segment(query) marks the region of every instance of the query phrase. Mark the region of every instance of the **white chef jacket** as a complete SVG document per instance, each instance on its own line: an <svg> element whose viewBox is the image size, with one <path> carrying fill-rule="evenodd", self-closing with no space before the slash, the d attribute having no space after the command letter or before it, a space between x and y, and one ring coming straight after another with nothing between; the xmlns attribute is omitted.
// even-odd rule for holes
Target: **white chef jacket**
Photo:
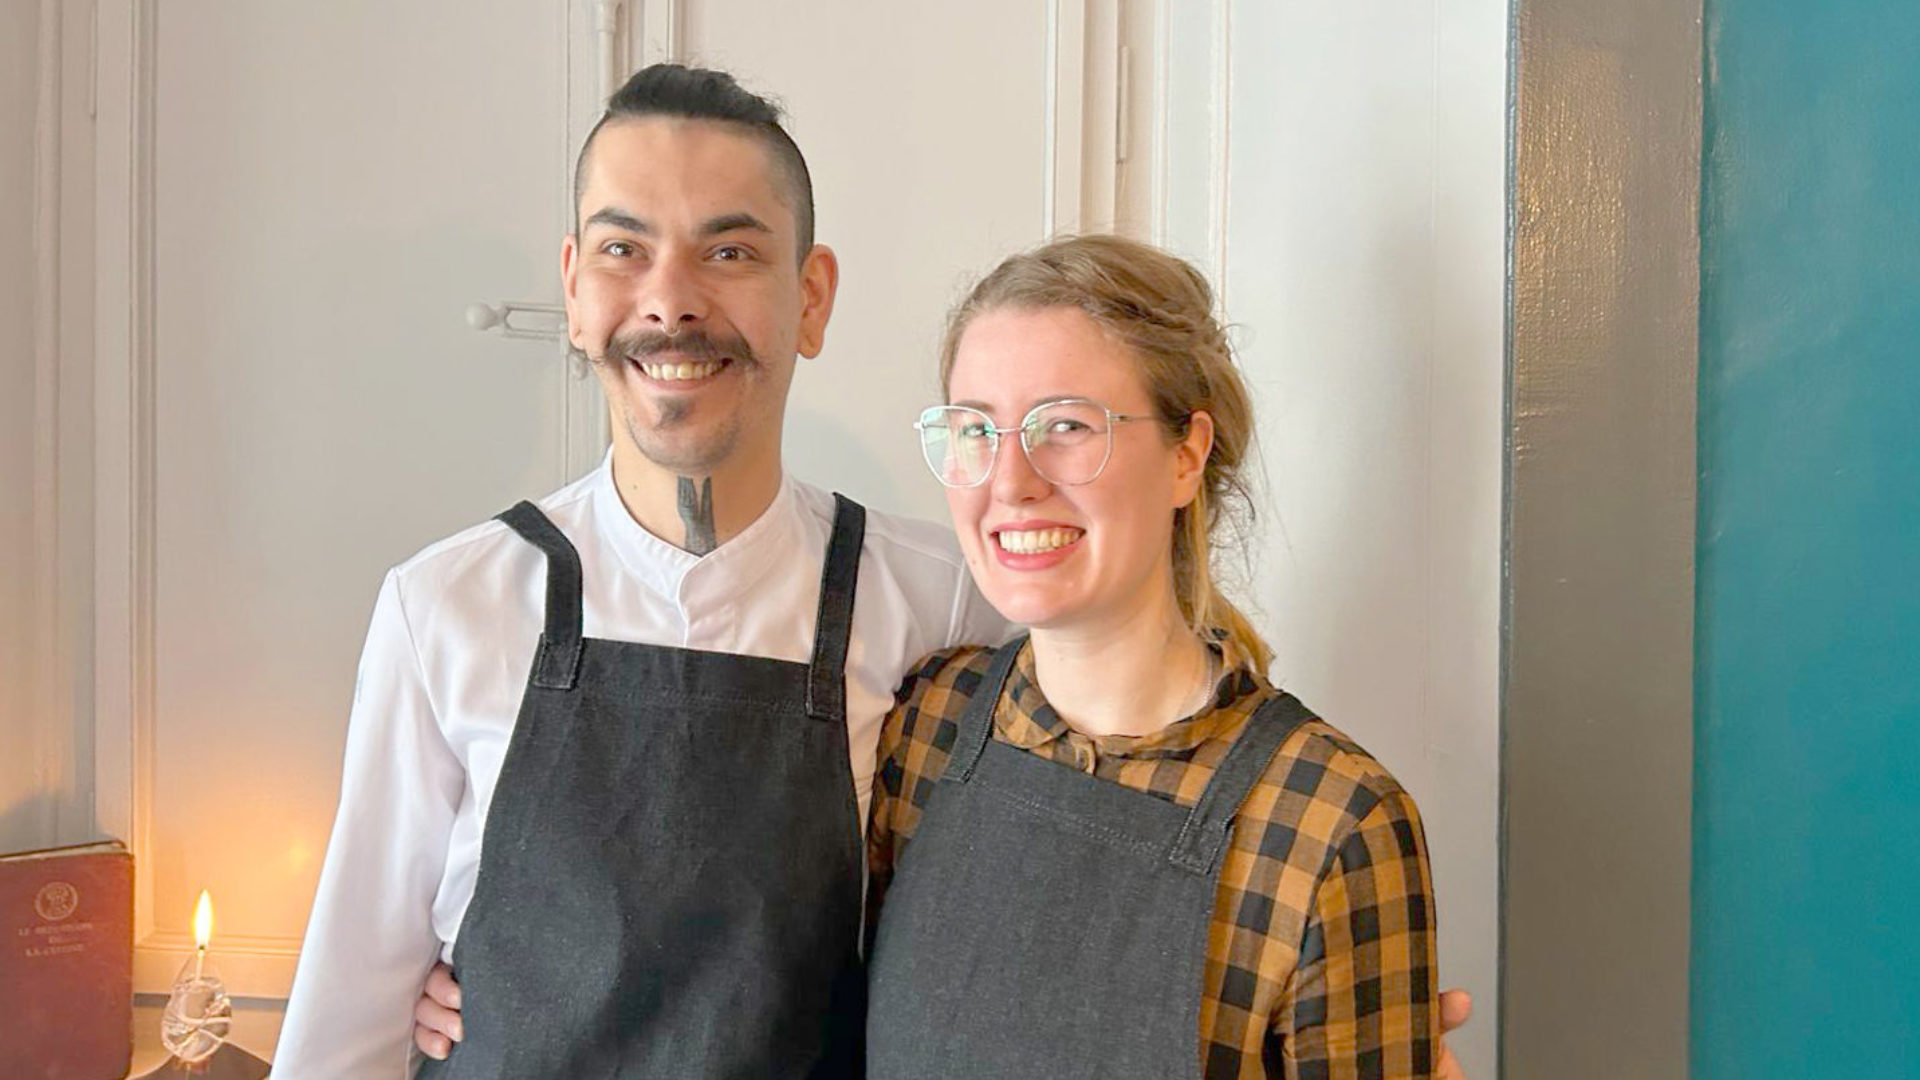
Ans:
<svg viewBox="0 0 1920 1080"><path fill-rule="evenodd" d="M544 617L546 558L502 522L489 521L428 547L388 573L378 595L359 669L347 738L340 802L275 1058L275 1080L343 1080L407 1075L414 1004L433 960L448 957L474 889L488 807L523 696ZM596 637L808 663L834 503L830 493L786 477L770 507L747 529L700 558L648 534L630 515L614 487L610 457L598 469L538 503L578 550L582 569L584 634ZM896 688L917 658L954 643L1004 641L1013 630L977 593L947 528L869 511L846 669L850 759L864 828L879 732Z"/></svg>

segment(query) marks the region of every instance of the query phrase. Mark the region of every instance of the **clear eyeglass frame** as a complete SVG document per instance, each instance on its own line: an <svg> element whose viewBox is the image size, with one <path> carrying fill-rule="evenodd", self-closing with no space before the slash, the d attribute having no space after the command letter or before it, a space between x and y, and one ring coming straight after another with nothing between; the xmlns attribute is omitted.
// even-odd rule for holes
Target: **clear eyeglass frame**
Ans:
<svg viewBox="0 0 1920 1080"><path fill-rule="evenodd" d="M1130 422L1160 419L1152 415L1116 413L1099 402L1085 398L1065 398L1042 402L1030 410L1017 425L997 427L986 413L968 406L938 405L925 409L912 426L920 433L924 461L939 482L950 488L976 488L987 481L997 461L1002 436L1018 433L1022 451L1037 474L1056 486L1078 486L1093 482L1102 474L1112 454L1113 427ZM1054 427L1070 421L1090 423L1090 410L1096 410L1104 418L1097 431L1083 431L1084 438L1097 440L1097 460L1088 471L1085 463L1092 460L1085 443L1072 444L1083 453L1075 459L1077 468L1063 472L1066 461L1046 450L1059 447L1072 430L1054 431ZM951 448L955 430L971 430L974 438L986 438L985 461L977 464L978 476L971 480L956 479L951 470L957 460ZM1050 472L1046 460L1055 460ZM955 417L964 421L956 426Z"/></svg>

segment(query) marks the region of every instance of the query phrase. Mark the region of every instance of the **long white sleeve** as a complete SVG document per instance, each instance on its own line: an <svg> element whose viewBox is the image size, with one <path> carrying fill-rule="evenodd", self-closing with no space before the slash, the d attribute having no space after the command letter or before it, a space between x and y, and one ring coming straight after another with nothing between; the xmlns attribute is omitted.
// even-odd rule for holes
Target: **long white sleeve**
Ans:
<svg viewBox="0 0 1920 1080"><path fill-rule="evenodd" d="M414 1004L441 944L432 924L432 905L445 866L449 836L467 780L460 762L447 744L428 693L396 574L389 572L379 593L360 665L347 739L340 801L275 1058L274 1080L398 1079L407 1075Z"/></svg>

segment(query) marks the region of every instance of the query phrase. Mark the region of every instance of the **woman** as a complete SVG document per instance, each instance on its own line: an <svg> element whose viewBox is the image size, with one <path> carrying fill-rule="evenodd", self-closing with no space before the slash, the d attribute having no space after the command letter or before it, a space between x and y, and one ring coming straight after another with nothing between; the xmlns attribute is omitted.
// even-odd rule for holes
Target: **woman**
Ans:
<svg viewBox="0 0 1920 1080"><path fill-rule="evenodd" d="M1433 900L1421 823L1413 801L1378 762L1264 679L1270 650L1210 579L1214 532L1245 494L1240 472L1253 432L1250 404L1202 277L1187 264L1139 243L1092 235L1060 241L1002 262L953 313L942 350L942 377L949 404L927 410L918 425L974 577L988 601L1032 635L996 650L969 646L931 656L906 686L884 733L869 836L871 953L868 1067L870 1077L1425 1077L1433 1074L1437 1037Z"/></svg>

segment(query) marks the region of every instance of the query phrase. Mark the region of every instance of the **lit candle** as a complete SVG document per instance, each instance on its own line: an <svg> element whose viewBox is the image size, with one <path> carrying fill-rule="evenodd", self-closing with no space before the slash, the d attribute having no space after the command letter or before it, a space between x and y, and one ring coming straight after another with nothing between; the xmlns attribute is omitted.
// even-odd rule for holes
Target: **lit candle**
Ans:
<svg viewBox="0 0 1920 1080"><path fill-rule="evenodd" d="M139 1080L267 1080L269 1064L228 1041L234 1009L209 954L213 918L210 894L201 892L193 918L195 947L192 959L182 964L161 1019L161 1041L172 1057Z"/></svg>
<svg viewBox="0 0 1920 1080"><path fill-rule="evenodd" d="M224 1044L231 1026L232 1006L219 975L208 959L212 922L212 907L209 893L203 890L196 907L194 918L195 951L192 960L183 966L177 977L162 1018L162 1043L178 1062L191 1065L206 1061Z"/></svg>

